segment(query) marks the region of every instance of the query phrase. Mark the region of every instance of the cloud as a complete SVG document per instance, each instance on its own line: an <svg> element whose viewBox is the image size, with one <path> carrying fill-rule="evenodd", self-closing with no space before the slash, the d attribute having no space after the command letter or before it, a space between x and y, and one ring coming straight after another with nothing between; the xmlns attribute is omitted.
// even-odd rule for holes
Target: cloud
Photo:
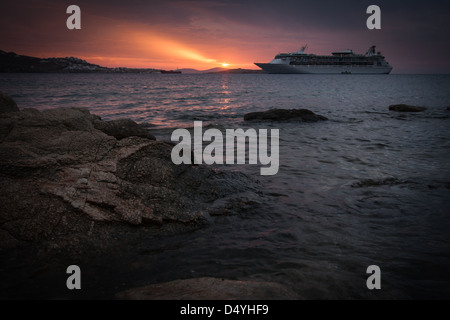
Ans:
<svg viewBox="0 0 450 320"><path fill-rule="evenodd" d="M75 55L84 58L93 57L110 65L116 65L126 62L128 66L150 67L153 62L162 67L187 66L211 67L215 63L228 62L241 67L251 67L255 60L263 61L270 60L278 51L294 51L307 42L312 53L327 54L334 50L351 48L358 52L363 52L374 43L382 50L397 70L411 69L427 56L433 56L433 63L429 70L450 69L446 52L450 49L450 15L449 6L445 1L435 0L432 5L421 1L376 1L382 12L382 30L370 31L364 26L368 16L364 11L373 1L359 0L334 1L330 0L246 0L199 0L193 1L171 0L160 1L76 0L82 11L82 30L70 31L64 26L68 16L65 11L72 1L50 0L18 0L3 4L0 13L0 36L3 50L10 50L25 54L43 56Z"/></svg>

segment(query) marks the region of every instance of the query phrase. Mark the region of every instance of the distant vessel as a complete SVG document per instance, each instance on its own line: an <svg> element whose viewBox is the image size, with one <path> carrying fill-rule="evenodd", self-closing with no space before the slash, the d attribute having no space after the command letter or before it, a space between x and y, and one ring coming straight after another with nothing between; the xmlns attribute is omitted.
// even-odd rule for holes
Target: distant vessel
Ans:
<svg viewBox="0 0 450 320"><path fill-rule="evenodd" d="M161 73L164 74L173 74L173 73L177 74L181 74L183 72L179 70L161 70Z"/></svg>
<svg viewBox="0 0 450 320"><path fill-rule="evenodd" d="M386 61L384 56L379 52L375 52L375 46L371 46L365 54L355 54L351 49L340 51L332 52L332 55L318 55L305 53L306 45L300 51L289 53L279 53L270 63L254 63L259 67L268 73L275 74L363 74L389 74L393 67Z"/></svg>

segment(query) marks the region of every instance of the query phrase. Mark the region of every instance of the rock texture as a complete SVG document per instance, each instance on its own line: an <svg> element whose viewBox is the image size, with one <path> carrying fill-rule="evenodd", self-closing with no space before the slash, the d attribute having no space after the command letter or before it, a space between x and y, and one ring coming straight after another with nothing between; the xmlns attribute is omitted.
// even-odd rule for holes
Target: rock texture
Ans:
<svg viewBox="0 0 450 320"><path fill-rule="evenodd" d="M280 284L272 282L230 280L206 277L182 280L179 280L130 289L117 294L117 299L138 300L295 300L300 298L296 293Z"/></svg>
<svg viewBox="0 0 450 320"><path fill-rule="evenodd" d="M0 90L0 113L17 112L19 111L19 109L16 103L13 99L2 92Z"/></svg>
<svg viewBox="0 0 450 320"><path fill-rule="evenodd" d="M99 130L109 135L114 137L119 140L130 136L134 136L146 138L153 140L156 140L154 136L145 129L130 119L119 119L117 120L108 121L94 120L93 123L94 127Z"/></svg>
<svg viewBox="0 0 450 320"><path fill-rule="evenodd" d="M293 121L310 122L314 122L323 120L327 120L327 118L323 116L315 114L315 113L307 109L272 109L267 111L261 112L256 112L248 113L244 115L244 120L249 121L253 120L276 121Z"/></svg>
<svg viewBox="0 0 450 320"><path fill-rule="evenodd" d="M403 104L397 104L395 105L391 105L389 106L389 110L393 111L402 112L421 112L426 110L426 108L424 107L418 106L414 106Z"/></svg>
<svg viewBox="0 0 450 320"><path fill-rule="evenodd" d="M256 184L243 174L216 171L206 166L174 165L170 157L172 145L157 140L130 120L104 122L86 109L72 108L60 108L42 111L30 109L0 115L0 176L2 182L0 186L0 248L14 247L21 244L49 241L60 246L76 243L78 236L91 234L94 223L97 231L105 227L104 235L110 236L111 232L106 226L113 224L119 228L125 225L134 226L161 225L170 221L182 224L203 223L209 209L219 212L232 203L249 203L246 195L257 198Z"/></svg>

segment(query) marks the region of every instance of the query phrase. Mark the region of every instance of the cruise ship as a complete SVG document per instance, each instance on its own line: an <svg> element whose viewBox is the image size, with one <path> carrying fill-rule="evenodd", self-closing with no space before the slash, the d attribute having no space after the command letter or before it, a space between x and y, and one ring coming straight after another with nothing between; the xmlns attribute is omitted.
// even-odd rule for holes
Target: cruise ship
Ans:
<svg viewBox="0 0 450 320"><path fill-rule="evenodd" d="M393 67L386 61L384 56L380 52L376 52L375 46L370 47L368 51L364 54L356 54L351 49L340 51L332 52L332 55L318 55L305 53L306 45L300 51L289 53L281 53L275 56L273 60L268 63L254 63L266 72L272 74L389 74Z"/></svg>

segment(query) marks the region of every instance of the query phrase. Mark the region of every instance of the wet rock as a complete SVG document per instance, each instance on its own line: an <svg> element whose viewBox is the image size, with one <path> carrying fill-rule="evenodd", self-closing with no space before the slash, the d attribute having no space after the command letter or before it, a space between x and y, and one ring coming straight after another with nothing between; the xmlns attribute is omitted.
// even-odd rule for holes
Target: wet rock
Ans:
<svg viewBox="0 0 450 320"><path fill-rule="evenodd" d="M434 189L443 188L450 189L450 182L440 181L435 180L434 179L433 184L429 184L427 185L429 189Z"/></svg>
<svg viewBox="0 0 450 320"><path fill-rule="evenodd" d="M117 119L119 120L105 121L97 120L93 122L95 128L109 135L114 137L119 140L125 138L132 136L147 138L155 141L155 137L151 134L144 128L140 126L135 122L130 119Z"/></svg>
<svg viewBox="0 0 450 320"><path fill-rule="evenodd" d="M244 120L249 121L253 120L276 121L291 121L314 122L323 120L327 120L327 118L323 116L315 114L315 113L307 109L272 109L267 111L261 112L254 112L248 113L244 115Z"/></svg>
<svg viewBox="0 0 450 320"><path fill-rule="evenodd" d="M241 196L247 199L258 198L256 182L241 173L216 171L207 166L174 165L171 160L172 145L146 137L125 137L120 140L97 129L101 120L86 109L73 108L67 109L62 108L42 111L31 109L2 115L0 123L1 142L0 147L0 201L1 205L0 220L0 247L12 247L22 244L51 242L61 248L68 246L77 246L81 239L98 244L128 226L159 226L170 223L185 224L203 224L207 220L208 210L221 210L221 206L227 206L227 199L234 201ZM91 235L92 223L95 223L95 232Z"/></svg>
<svg viewBox="0 0 450 320"><path fill-rule="evenodd" d="M424 107L418 106L414 106L403 104L398 104L396 105L391 105L389 106L389 110L393 111L402 112L421 112L426 110L426 108Z"/></svg>
<svg viewBox="0 0 450 320"><path fill-rule="evenodd" d="M274 282L252 281L229 280L207 277L179 280L130 289L116 295L117 299L138 300L295 300L300 298L296 293L282 285Z"/></svg>
<svg viewBox="0 0 450 320"><path fill-rule="evenodd" d="M366 187L388 186L391 186L408 183L408 181L399 180L399 179L390 177L392 178L379 179L373 180L375 179L366 179L353 183L351 186L355 188Z"/></svg>
<svg viewBox="0 0 450 320"><path fill-rule="evenodd" d="M0 113L17 112L19 111L19 109L16 103L12 98L0 91Z"/></svg>

